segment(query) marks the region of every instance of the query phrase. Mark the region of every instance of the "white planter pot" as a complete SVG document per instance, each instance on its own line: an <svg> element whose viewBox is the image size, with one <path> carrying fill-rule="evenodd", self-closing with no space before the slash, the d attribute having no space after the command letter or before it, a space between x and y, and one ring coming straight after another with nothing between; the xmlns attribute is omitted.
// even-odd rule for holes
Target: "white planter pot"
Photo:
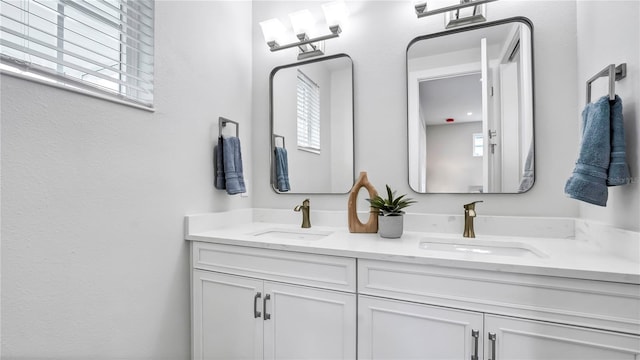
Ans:
<svg viewBox="0 0 640 360"><path fill-rule="evenodd" d="M387 238L400 238L403 233L403 218L402 214L397 216L378 216L378 233L380 237Z"/></svg>

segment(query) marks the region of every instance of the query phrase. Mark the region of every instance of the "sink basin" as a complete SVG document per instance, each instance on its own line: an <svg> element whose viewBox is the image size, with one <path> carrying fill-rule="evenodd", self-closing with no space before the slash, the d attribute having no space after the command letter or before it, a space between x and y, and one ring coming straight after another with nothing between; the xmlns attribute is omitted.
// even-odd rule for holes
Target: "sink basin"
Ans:
<svg viewBox="0 0 640 360"><path fill-rule="evenodd" d="M472 238L464 238L430 237L421 239L419 244L419 248L427 250L483 255L507 256L512 257L546 257L546 255L530 245L520 242L497 240L492 240Z"/></svg>
<svg viewBox="0 0 640 360"><path fill-rule="evenodd" d="M253 236L266 237L271 237L283 239L308 240L318 240L323 238L331 234L333 232L308 229L269 229L267 230L261 231L253 234Z"/></svg>

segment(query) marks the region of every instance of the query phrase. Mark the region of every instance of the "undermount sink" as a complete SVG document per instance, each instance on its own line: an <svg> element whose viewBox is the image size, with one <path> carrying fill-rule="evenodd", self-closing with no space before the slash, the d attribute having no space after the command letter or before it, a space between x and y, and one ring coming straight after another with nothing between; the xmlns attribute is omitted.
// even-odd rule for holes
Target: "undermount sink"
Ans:
<svg viewBox="0 0 640 360"><path fill-rule="evenodd" d="M419 244L419 248L427 250L484 255L506 256L513 257L546 257L546 255L538 250L534 247L521 242L498 240L491 240L474 238L436 237L422 238Z"/></svg>
<svg viewBox="0 0 640 360"><path fill-rule="evenodd" d="M323 238L333 233L329 231L314 230L310 229L268 229L253 234L253 236L267 237L271 237L283 239L308 240L318 240Z"/></svg>

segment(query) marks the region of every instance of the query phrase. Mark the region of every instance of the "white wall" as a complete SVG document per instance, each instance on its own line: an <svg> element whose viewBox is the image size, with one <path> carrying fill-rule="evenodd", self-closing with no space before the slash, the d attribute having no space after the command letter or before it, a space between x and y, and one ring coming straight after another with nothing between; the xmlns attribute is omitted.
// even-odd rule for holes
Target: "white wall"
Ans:
<svg viewBox="0 0 640 360"><path fill-rule="evenodd" d="M331 139L331 192L344 193L348 192L353 184L353 174L347 170L352 168L353 158L353 149L350 145L353 141L353 128L352 124L353 120L352 95L352 70L349 62L349 66L332 71L331 76L331 131L330 135Z"/></svg>
<svg viewBox="0 0 640 360"><path fill-rule="evenodd" d="M575 123L577 95L575 89L577 78L574 69L576 65L576 44L575 1L499 1L488 5L489 21L515 16L527 16L534 24L536 142L545 146L536 147L536 183L531 191L518 195L440 194L434 195L413 193L408 186L406 88L406 46L416 36L443 31L443 17L439 16L417 19L410 1L349 1L350 21L339 38L326 41L326 54L347 53L354 61L355 99L355 172L367 171L369 180L381 191L387 183L402 193L408 193L420 202L409 209L414 212L462 214L462 204L482 198L484 202L478 210L478 214L548 216L578 216L578 204L563 195L564 183L573 166L573 152L578 139ZM258 26L253 28L253 90L255 198L254 207L266 207L289 208L304 199L305 195L283 197L274 193L269 186L269 159L266 150L269 146L269 104L268 87L269 73L275 66L296 62L296 50L292 49L271 53L264 42ZM307 7L321 17L320 3L315 1L258 1L253 4L254 23L274 17L286 22L288 13ZM314 196L310 197L312 209L327 209L346 210L349 195Z"/></svg>
<svg viewBox="0 0 640 360"><path fill-rule="evenodd" d="M469 192L471 187L482 189L483 183L483 157L473 157L473 133L482 133L482 121L453 124L435 125L427 126L426 132L427 156L427 165L426 190L430 192L447 192L452 193Z"/></svg>
<svg viewBox="0 0 640 360"><path fill-rule="evenodd" d="M250 207L252 198L231 197L213 188L212 145L217 133L217 118L221 115L240 122L245 178L251 190L251 49L248 45L252 27L250 2L220 2L156 1L156 5L155 114L3 75L1 79L2 169L2 357L26 359L189 359L190 349L189 276L188 244L182 239L184 214Z"/></svg>
<svg viewBox="0 0 640 360"><path fill-rule="evenodd" d="M622 98L627 158L632 178L632 184L618 187L609 187L607 207L602 207L580 202L580 218L598 221L629 230L640 231L640 157L640 71L640 26L638 20L640 16L640 1L577 1L577 27L579 35L577 47L578 59L577 77L578 109L572 119L575 133L580 129L580 119L578 115L584 107L586 88L585 81L611 63L619 64L626 61L628 74L626 78L615 83L616 93ZM608 93L607 80L603 78L595 82L592 87L592 101ZM577 155L577 146L573 153Z"/></svg>

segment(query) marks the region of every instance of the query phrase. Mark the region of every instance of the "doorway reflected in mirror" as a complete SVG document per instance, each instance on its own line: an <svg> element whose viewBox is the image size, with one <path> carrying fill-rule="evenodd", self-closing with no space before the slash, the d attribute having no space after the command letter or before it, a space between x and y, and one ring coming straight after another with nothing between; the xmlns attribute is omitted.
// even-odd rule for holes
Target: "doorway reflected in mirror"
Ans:
<svg viewBox="0 0 640 360"><path fill-rule="evenodd" d="M518 193L528 191L533 184L533 145L533 62L532 29L530 21L524 18L513 18L420 37L413 40L407 50L408 125L409 183L414 191L422 193Z"/></svg>

